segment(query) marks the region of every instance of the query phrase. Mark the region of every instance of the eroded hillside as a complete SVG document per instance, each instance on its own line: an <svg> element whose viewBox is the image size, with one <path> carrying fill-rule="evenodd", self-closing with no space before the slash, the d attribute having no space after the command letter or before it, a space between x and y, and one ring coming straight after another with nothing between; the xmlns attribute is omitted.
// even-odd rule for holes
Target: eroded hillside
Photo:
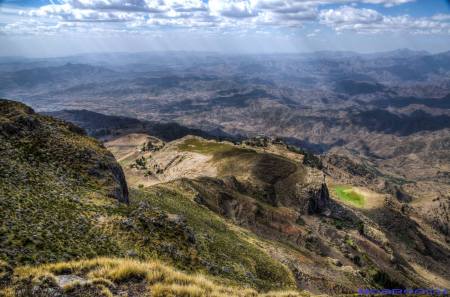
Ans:
<svg viewBox="0 0 450 297"><path fill-rule="evenodd" d="M226 219L231 224L242 227L264 240L264 249L270 253L271 257L287 265L294 275L298 286L316 293L338 294L354 292L355 287L388 286L416 287L421 286L449 286L449 277L447 270L449 250L445 235L422 221L420 216L415 216L408 211L408 206L399 200L399 195L406 195L396 184L395 178L384 174L367 165L362 165L350 160L337 162L330 159L321 160L285 145L281 142L248 141L238 144L205 140L198 137L187 137L167 143L145 135L132 134L105 144L120 159L134 188L144 188L144 192L153 192L163 188L178 191L181 197L186 198Z"/></svg>
<svg viewBox="0 0 450 297"><path fill-rule="evenodd" d="M122 290L107 292L108 283L90 281L88 286L76 289L82 277L93 280L93 278L71 270L60 270L56 275L62 275L63 282L55 283L54 277L46 278L37 273L23 278L18 267L27 264L32 265L98 257L98 256L139 258L145 261L160 259L191 274L202 272L213 276L221 283L243 286L265 291L272 289L295 289L295 280L291 271L282 263L271 257L263 248L264 241L253 234L228 222L223 218L197 204L176 187L164 186L139 191L134 189L129 196L122 170L113 157L99 142L84 135L83 131L71 124L37 114L26 105L2 99L0 103L1 137L0 179L1 227L0 256L1 260L0 281L0 292L9 296L109 296L123 296ZM134 286L142 286L145 290L132 296L147 296L153 282L146 278L135 278L132 271L124 286L133 291ZM187 283L186 276L169 284L178 285L174 290L188 291L195 289L195 281ZM105 270L114 271L112 263L117 260L104 260ZM55 271L46 271L45 265L39 270L47 276ZM168 290L160 296L169 296L174 293ZM127 273L127 265L119 271ZM62 268L66 264L54 264ZM144 273L152 274L151 270Z"/></svg>
<svg viewBox="0 0 450 297"><path fill-rule="evenodd" d="M448 221L445 217L430 216L427 222L417 206L423 204L407 194L395 176L387 175L370 164L331 155L322 159L277 140L257 138L235 143L188 136L168 142L147 134L129 134L115 138L102 145L71 124L35 113L25 105L3 100L0 104L0 135L2 142L0 157L1 216L0 251L0 292L7 296L100 296L264 296L302 296L306 293L335 295L354 294L358 288L427 287L449 287L449 247L444 228ZM130 187L129 194L120 165ZM273 290L291 292L264 293Z"/></svg>

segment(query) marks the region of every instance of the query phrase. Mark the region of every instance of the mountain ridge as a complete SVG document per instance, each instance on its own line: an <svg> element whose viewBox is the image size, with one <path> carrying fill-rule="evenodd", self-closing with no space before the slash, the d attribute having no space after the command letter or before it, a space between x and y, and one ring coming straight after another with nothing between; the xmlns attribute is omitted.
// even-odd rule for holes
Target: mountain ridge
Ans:
<svg viewBox="0 0 450 297"><path fill-rule="evenodd" d="M251 297L347 296L357 294L361 288L450 288L450 52L429 52L404 48L390 51L366 53L343 51L255 54L196 52L95 53L52 58L0 57L0 98L15 98L23 103L0 100L0 297L52 297L174 297L228 296Z"/></svg>

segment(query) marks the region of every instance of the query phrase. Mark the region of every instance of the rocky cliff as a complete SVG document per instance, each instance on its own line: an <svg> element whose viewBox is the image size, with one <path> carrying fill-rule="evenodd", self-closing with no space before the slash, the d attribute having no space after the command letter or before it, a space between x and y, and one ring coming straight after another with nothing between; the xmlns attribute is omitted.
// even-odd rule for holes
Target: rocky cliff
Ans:
<svg viewBox="0 0 450 297"><path fill-rule="evenodd" d="M35 113L32 109L20 103L6 100L0 100L0 128L2 171L3 177L13 174L21 175L20 168L31 166L36 170L50 171L54 169L58 170L57 176L68 176L79 185L101 181L101 190L107 190L107 194L121 202L128 203L128 189L123 171L109 151L105 149L101 143L86 136L83 130L73 124ZM27 177L20 178L16 181L18 186L22 186L22 183L27 183ZM7 163L13 167L6 168Z"/></svg>

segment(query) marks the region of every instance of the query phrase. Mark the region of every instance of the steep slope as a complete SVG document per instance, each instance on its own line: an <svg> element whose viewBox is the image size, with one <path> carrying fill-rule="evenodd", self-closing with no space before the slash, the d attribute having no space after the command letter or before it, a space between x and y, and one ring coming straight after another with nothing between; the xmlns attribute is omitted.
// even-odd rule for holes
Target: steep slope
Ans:
<svg viewBox="0 0 450 297"><path fill-rule="evenodd" d="M9 292L15 287L17 296L27 296L19 293L27 288L20 278L12 277L11 271L22 271L16 267L26 264L34 264L91 258L99 256L120 257L133 257L146 260L161 259L190 273L204 272L217 277L219 281L261 290L295 288L295 281L293 275L284 264L272 258L262 247L264 242L247 231L229 223L221 217L195 203L191 197L179 192L179 188L162 186L143 191L133 190L129 198L122 170L113 157L99 142L86 136L79 128L65 122L34 113L32 109L20 103L2 100L0 106L0 128L1 142L0 165L0 202L2 210L0 214L0 292ZM83 296L83 292L70 294L61 296ZM7 286L6 291L1 291L1 286ZM45 292L36 296L47 296ZM136 296L146 296L146 292Z"/></svg>
<svg viewBox="0 0 450 297"><path fill-rule="evenodd" d="M127 176L133 176L132 186L138 188L147 185L143 193L155 193L167 188L180 194L178 202L187 199L227 219L230 224L249 230L271 256L289 267L295 278L298 287L316 293L338 294L355 292L355 288L374 287L393 287L448 286L450 277L447 272L449 249L444 236L431 232L426 225L418 224L390 192L378 192L386 188L373 187L370 179L388 183L390 179L369 166L356 164L351 161L332 162L325 159L323 164L279 142L249 141L237 145L227 142L208 141L197 137L187 137L168 143L163 143L150 136L140 135L129 135L105 144L111 151L120 156ZM160 201L161 208L171 207L186 212L181 207ZM316 167L326 166L326 184L324 173ZM153 148L160 144L157 149L147 150L149 142Z"/></svg>
<svg viewBox="0 0 450 297"><path fill-rule="evenodd" d="M128 190L122 169L115 161L114 157L96 140L86 137L79 128L67 123L36 114L27 106L12 101L0 100L0 201L1 207L0 222L0 258L13 263L32 263L65 259L96 254L106 254L114 250L109 239L104 237L93 222L93 215L86 206L91 204L91 197L108 199L104 202L112 205L115 200L128 203Z"/></svg>

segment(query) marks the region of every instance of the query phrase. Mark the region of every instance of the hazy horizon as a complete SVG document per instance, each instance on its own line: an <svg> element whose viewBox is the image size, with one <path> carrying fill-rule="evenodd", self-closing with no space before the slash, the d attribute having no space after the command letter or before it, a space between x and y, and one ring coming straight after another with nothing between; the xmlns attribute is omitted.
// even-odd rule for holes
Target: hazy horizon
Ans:
<svg viewBox="0 0 450 297"><path fill-rule="evenodd" d="M450 0L0 0L0 296L117 297L277 297L447 294L450 287L450 57Z"/></svg>
<svg viewBox="0 0 450 297"><path fill-rule="evenodd" d="M177 0L149 1L110 0L106 1L52 0L29 1L25 0L16 1L0 0L0 56L50 57L75 55L85 53L115 52L170 51L221 52L226 53L300 53L327 50L339 51L372 52L390 51L401 48L434 52L450 51L450 17L448 1L440 0L319 0L298 1L294 0L228 0L224 1L210 0L199 0L181 1Z"/></svg>
<svg viewBox="0 0 450 297"><path fill-rule="evenodd" d="M82 52L71 54L65 54L50 56L35 56L31 55L27 56L23 55L0 55L0 59L19 59L23 58L28 59L53 59L77 57L87 56L106 55L153 55L151 54L160 55L187 54L199 55L204 54L227 56L263 56L278 55L282 56L297 55L309 55L325 53L345 54L364 55L369 55L407 51L420 53L421 52L426 53L431 55L447 53L450 49L441 51L435 51L405 48L396 48L391 50L369 51L343 50L318 50L310 51L288 52L267 52L263 53L259 52L232 52L189 50L177 50L165 51L161 50L147 51L116 51Z"/></svg>

